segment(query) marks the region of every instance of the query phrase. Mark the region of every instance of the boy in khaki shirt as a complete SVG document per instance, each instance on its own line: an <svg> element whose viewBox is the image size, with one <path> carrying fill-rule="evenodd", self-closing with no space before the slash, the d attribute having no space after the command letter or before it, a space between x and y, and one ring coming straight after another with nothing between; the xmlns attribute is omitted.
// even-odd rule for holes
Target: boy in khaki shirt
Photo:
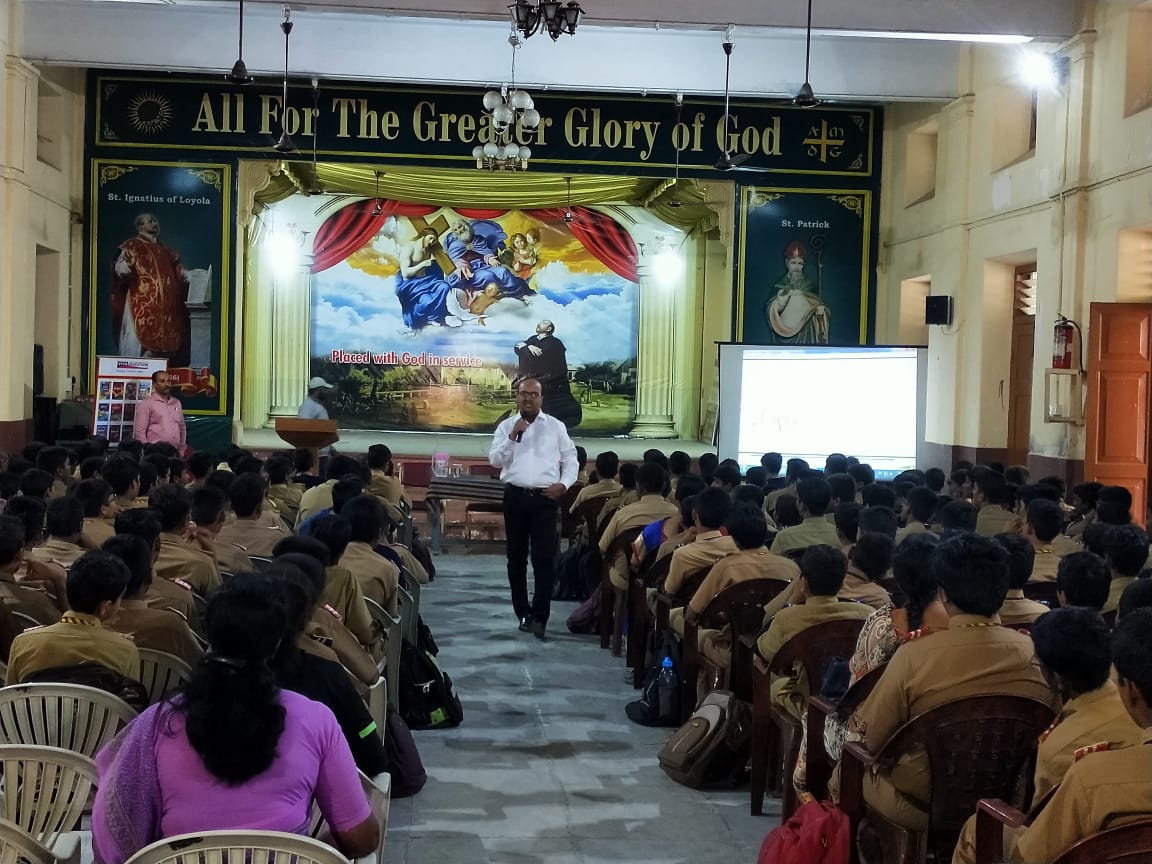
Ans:
<svg viewBox="0 0 1152 864"><path fill-rule="evenodd" d="M617 536L628 529L642 527L649 523L678 514L678 508L665 500L662 496L666 475L663 468L653 463L644 463L637 469L636 486L641 497L636 503L625 505L614 514L604 530L599 543L600 553L605 554ZM614 586L620 589L627 589L628 561L624 552L618 552L610 565L610 578Z"/></svg>
<svg viewBox="0 0 1152 864"><path fill-rule="evenodd" d="M738 551L736 542L721 530L732 508L731 497L720 488L707 488L695 497L693 509L693 523L696 530L693 540L674 551L664 589L666 593L674 595L680 592L685 583L707 570L723 558Z"/></svg>
<svg viewBox="0 0 1152 864"><path fill-rule="evenodd" d="M1009 589L999 612L1001 623L1007 626L1029 626L1041 616L1050 611L1048 606L1025 597L1023 590L1030 578L1036 552L1028 537L1016 534L1003 533L995 536L995 540L1004 548L1008 556L1009 576Z"/></svg>
<svg viewBox="0 0 1152 864"><path fill-rule="evenodd" d="M399 581L400 573L396 565L378 553L375 548L382 538L385 524L384 506L375 495L365 494L356 497L344 504L339 515L348 521L350 532L350 541L339 561L340 565L351 572L365 597L373 600L395 617L399 615L397 586Z"/></svg>
<svg viewBox="0 0 1152 864"><path fill-rule="evenodd" d="M1144 567L1148 558L1149 542L1147 533L1137 525L1130 523L1126 525L1112 527L1108 532L1105 546L1106 558L1111 574L1108 597L1103 609L1105 613L1116 612L1123 590L1134 581Z"/></svg>
<svg viewBox="0 0 1152 864"><path fill-rule="evenodd" d="M110 486L100 478L81 481L75 488L73 495L80 503L83 509L84 515L80 544L84 549L100 549L105 541L115 535L114 520L119 510L119 504Z"/></svg>

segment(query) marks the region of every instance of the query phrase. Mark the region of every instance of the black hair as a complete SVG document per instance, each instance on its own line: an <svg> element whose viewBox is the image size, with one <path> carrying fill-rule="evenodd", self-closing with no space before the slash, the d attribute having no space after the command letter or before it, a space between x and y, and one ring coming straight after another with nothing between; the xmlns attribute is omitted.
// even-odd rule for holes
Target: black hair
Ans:
<svg viewBox="0 0 1152 864"><path fill-rule="evenodd" d="M1112 570L1122 577L1133 577L1138 575L1143 568L1148 558L1149 548L1149 538L1144 529L1134 524L1113 527L1107 532L1105 544L1107 561Z"/></svg>
<svg viewBox="0 0 1152 864"><path fill-rule="evenodd" d="M326 585L327 578L326 567L318 558L313 555L302 552L289 552L275 556L274 567L285 565L292 567L300 571L306 578L311 605L315 607L322 595Z"/></svg>
<svg viewBox="0 0 1152 864"><path fill-rule="evenodd" d="M638 470L638 466L634 463L622 463L619 468L618 475L619 482L624 489L635 489Z"/></svg>
<svg viewBox="0 0 1152 864"><path fill-rule="evenodd" d="M1077 552L1063 557L1058 564L1056 581L1058 590L1063 593L1066 605L1075 606L1082 606L1101 611L1107 602L1110 589L1111 574L1105 560L1092 552Z"/></svg>
<svg viewBox="0 0 1152 864"><path fill-rule="evenodd" d="M337 514L341 513L345 504L354 498L364 493L364 485L359 478L346 476L332 485L332 512Z"/></svg>
<svg viewBox="0 0 1152 864"><path fill-rule="evenodd" d="M0 499L7 500L17 495L19 491L19 475L11 471L4 471L0 473Z"/></svg>
<svg viewBox="0 0 1152 864"><path fill-rule="evenodd" d="M1104 486L1099 491L1097 496L1096 515L1098 521L1116 525L1125 524L1131 521L1132 496L1127 488L1120 486Z"/></svg>
<svg viewBox="0 0 1152 864"><path fill-rule="evenodd" d="M924 475L925 485L933 491L938 493L943 491L946 480L945 472L941 469L937 467L932 467L925 470Z"/></svg>
<svg viewBox="0 0 1152 864"><path fill-rule="evenodd" d="M745 484L751 485L762 488L765 484L767 479L767 472L762 466L752 466L747 469L744 476Z"/></svg>
<svg viewBox="0 0 1152 864"><path fill-rule="evenodd" d="M723 525L732 506L732 502L729 494L718 488L711 487L704 490L695 497L695 512L703 528L710 530L717 530Z"/></svg>
<svg viewBox="0 0 1152 864"><path fill-rule="evenodd" d="M642 462L651 462L659 465L667 471L669 464L668 458L659 448L649 448L643 453Z"/></svg>
<svg viewBox="0 0 1152 864"><path fill-rule="evenodd" d="M1005 471L1005 467L1003 463L998 461L989 461L986 467L990 470L1003 475Z"/></svg>
<svg viewBox="0 0 1152 864"><path fill-rule="evenodd" d="M1041 498L1037 498L1029 503L1026 513L1027 522L1031 527L1037 538L1044 543L1049 543L1059 534L1063 524L1063 513L1059 505L1052 501Z"/></svg>
<svg viewBox="0 0 1152 864"><path fill-rule="evenodd" d="M843 473L847 473L849 465L847 458L843 454L837 453L832 453L827 456L825 461L824 472L827 475Z"/></svg>
<svg viewBox="0 0 1152 864"><path fill-rule="evenodd" d="M1013 533L999 533L993 538L1003 547L1008 556L1008 563L1009 573L1008 584L1010 589L1022 589L1030 579L1033 572L1036 552L1032 543L1022 535Z"/></svg>
<svg viewBox="0 0 1152 864"><path fill-rule="evenodd" d="M53 475L61 469L67 467L69 454L65 448L57 446L47 446L40 450L36 457L36 467Z"/></svg>
<svg viewBox="0 0 1152 864"><path fill-rule="evenodd" d="M691 456L686 452L681 450L677 450L668 455L668 468L671 474L677 477L690 471L691 469Z"/></svg>
<svg viewBox="0 0 1152 864"><path fill-rule="evenodd" d="M193 453L188 462L188 469L193 478L197 480L204 480L212 471L215 463L211 453L204 451L198 451Z"/></svg>
<svg viewBox="0 0 1152 864"><path fill-rule="evenodd" d="M1038 479L1037 484L1056 489L1062 499L1066 493L1067 487L1064 478L1054 475L1048 475Z"/></svg>
<svg viewBox="0 0 1152 864"><path fill-rule="evenodd" d="M767 523L762 509L752 504L742 502L733 506L728 513L724 523L724 528L740 550L758 549L766 544L768 536Z"/></svg>
<svg viewBox="0 0 1152 864"><path fill-rule="evenodd" d="M142 463L146 463L154 469L156 478L168 481L170 473L169 466L169 457L156 453L151 453L142 460Z"/></svg>
<svg viewBox="0 0 1152 864"><path fill-rule="evenodd" d="M892 565L894 546L892 538L884 534L861 531L849 557L850 562L863 573L868 580L874 582L886 575Z"/></svg>
<svg viewBox="0 0 1152 864"><path fill-rule="evenodd" d="M319 562L325 568L332 563L328 545L313 537L289 535L276 543L272 550L274 559L287 555L300 554L308 556Z"/></svg>
<svg viewBox="0 0 1152 864"><path fill-rule="evenodd" d="M861 506L853 501L848 501L837 504L834 511L834 523L838 534L850 543L855 543L859 532L859 521Z"/></svg>
<svg viewBox="0 0 1152 864"><path fill-rule="evenodd" d="M123 596L130 580L130 572L122 560L103 551L89 551L77 559L67 571L66 588L69 609L85 614L95 614L102 602L115 602Z"/></svg>
<svg viewBox="0 0 1152 864"><path fill-rule="evenodd" d="M741 483L742 477L740 469L738 465L732 464L726 460L719 465L713 473L713 481L718 481L725 486L730 487L735 487Z"/></svg>
<svg viewBox="0 0 1152 864"><path fill-rule="evenodd" d="M6 566L15 561L25 545L25 524L17 517L4 515L0 517L0 567Z"/></svg>
<svg viewBox="0 0 1152 864"><path fill-rule="evenodd" d="M276 453L269 457L265 463L265 470L270 484L286 484L289 480L292 469L291 461L288 455L283 453Z"/></svg>
<svg viewBox="0 0 1152 864"><path fill-rule="evenodd" d="M1079 498L1088 510L1094 509L1097 503L1099 493L1103 486L1101 483L1093 481L1075 485L1072 490L1074 497Z"/></svg>
<svg viewBox="0 0 1152 864"><path fill-rule="evenodd" d="M910 631L922 627L924 609L937 598L939 587L932 564L932 560L940 541L935 535L926 532L906 537L894 552L892 562L892 573L901 593Z"/></svg>
<svg viewBox="0 0 1152 864"><path fill-rule="evenodd" d="M799 510L797 498L791 495L783 495L776 499L775 512L777 526L781 529L801 524L803 520Z"/></svg>
<svg viewBox="0 0 1152 864"><path fill-rule="evenodd" d="M693 515L696 503L697 494L685 496L679 499L678 503L681 522L684 527L693 525Z"/></svg>
<svg viewBox="0 0 1152 864"><path fill-rule="evenodd" d="M232 471L224 469L215 469L205 479L204 486L214 488L219 490L226 499L230 493L232 484L235 480L235 475Z"/></svg>
<svg viewBox="0 0 1152 864"><path fill-rule="evenodd" d="M130 508L120 511L116 516L114 522L114 529L117 534L130 534L141 537L151 546L155 544L162 530L160 517L158 512L150 508Z"/></svg>
<svg viewBox="0 0 1152 864"><path fill-rule="evenodd" d="M320 596L310 578L301 565L305 562L323 572L323 568L307 556L293 555L278 559L262 576L276 587L278 599L283 607L285 616L285 629L278 651L272 661L273 668L282 669L296 657L298 650L296 640L309 623Z"/></svg>
<svg viewBox="0 0 1152 864"><path fill-rule="evenodd" d="M1099 614L1093 610L1074 605L1054 610L1040 616L1033 624L1030 631L1037 656L1046 669L1064 679L1076 695L1097 691L1107 681L1111 670L1111 633Z"/></svg>
<svg viewBox="0 0 1152 864"><path fill-rule="evenodd" d="M814 596L835 597L843 586L847 570L847 561L839 549L825 544L816 544L805 549L800 561L800 571L808 586L809 593Z"/></svg>
<svg viewBox="0 0 1152 864"><path fill-rule="evenodd" d="M808 470L810 467L809 463L803 459L794 457L788 459L786 465L786 480L791 483L796 482L802 472Z"/></svg>
<svg viewBox="0 0 1152 864"><path fill-rule="evenodd" d="M890 509L895 509L897 497L893 488L876 483L865 485L861 491L861 499L864 507L886 507Z"/></svg>
<svg viewBox="0 0 1152 864"><path fill-rule="evenodd" d="M1020 502L1026 506L1035 500L1042 499L1055 503L1059 505L1061 498L1060 492L1054 487L1044 484L1030 484L1021 486L1017 488L1017 497Z"/></svg>
<svg viewBox="0 0 1152 864"><path fill-rule="evenodd" d="M1129 584L1123 591L1119 600L1117 615L1121 619L1137 609L1142 608L1152 607L1152 578L1140 578Z"/></svg>
<svg viewBox="0 0 1152 864"><path fill-rule="evenodd" d="M775 451L766 453L761 456L760 463L768 472L774 475L778 475L780 471L782 463L782 455Z"/></svg>
<svg viewBox="0 0 1152 864"><path fill-rule="evenodd" d="M118 558L125 564L129 572L129 580L125 589L125 596L131 598L143 596L153 581L152 571L153 567L152 545L140 536L126 533L116 535L105 541L101 548L105 552Z"/></svg>
<svg viewBox="0 0 1152 864"><path fill-rule="evenodd" d="M1112 658L1120 681L1133 683L1147 705L1152 705L1152 609L1137 609L1120 619L1113 635Z"/></svg>
<svg viewBox="0 0 1152 864"><path fill-rule="evenodd" d="M1081 540L1086 550L1094 553L1102 558L1106 557L1106 550L1108 535L1114 526L1106 523L1094 521L1085 528L1081 536Z"/></svg>
<svg viewBox="0 0 1152 864"><path fill-rule="evenodd" d="M1005 480L1010 483L1019 486L1023 486L1029 482L1030 473L1028 467L1021 465L1013 465L1005 469L1004 474Z"/></svg>
<svg viewBox="0 0 1152 864"><path fill-rule="evenodd" d="M992 539L971 533L958 533L947 537L940 543L933 558L933 568L936 579L949 601L964 613L993 617L1002 606L1008 590L1008 573L1007 554L1001 546Z"/></svg>
<svg viewBox="0 0 1152 864"><path fill-rule="evenodd" d="M861 486L866 486L875 482L875 475L871 466L864 463L859 463L854 465L849 465L846 473L853 477L856 483Z"/></svg>
<svg viewBox="0 0 1152 864"><path fill-rule="evenodd" d="M383 444L375 444L370 446L366 455L366 462L370 470L384 470L392 460L392 453L389 447Z"/></svg>
<svg viewBox="0 0 1152 864"><path fill-rule="evenodd" d="M204 620L211 652L199 663L172 706L184 715L187 738L209 773L230 786L238 786L267 770L273 764L284 728L286 711L280 700L280 690L269 664L286 631L286 616L274 581L263 578L232 579L211 595Z"/></svg>
<svg viewBox="0 0 1152 864"><path fill-rule="evenodd" d="M667 481L667 476L663 467L656 462L646 461L637 468L636 477L636 488L641 495L659 494Z"/></svg>
<svg viewBox="0 0 1152 864"><path fill-rule="evenodd" d="M676 500L683 500L683 498L696 495L708 488L704 481L699 475L691 474L685 474L678 477L675 493Z"/></svg>
<svg viewBox="0 0 1152 864"><path fill-rule="evenodd" d="M938 514L938 520L943 533L956 532L971 533L975 531L978 514L976 508L966 501L952 500L942 506Z"/></svg>
<svg viewBox="0 0 1152 864"><path fill-rule="evenodd" d="M76 457L77 461L82 462L86 459L96 457L102 458L106 455L109 444L108 440L102 436L92 436L80 443L76 450Z"/></svg>
<svg viewBox="0 0 1152 864"><path fill-rule="evenodd" d="M78 472L80 480L97 479L102 477L104 469L104 457L92 456L81 461L78 468Z"/></svg>
<svg viewBox="0 0 1152 864"><path fill-rule="evenodd" d="M350 540L374 545L378 542L384 530L386 522L384 506L376 496L363 494L352 498L340 509L340 515L350 523Z"/></svg>
<svg viewBox="0 0 1152 864"><path fill-rule="evenodd" d="M749 503L763 510L765 495L765 491L761 486L748 483L743 483L736 487L732 493L732 503Z"/></svg>
<svg viewBox="0 0 1152 864"><path fill-rule="evenodd" d="M327 468L327 479L341 479L349 475L360 478L362 482L368 482L370 478L369 470L357 460L349 456L341 455L330 456Z"/></svg>
<svg viewBox="0 0 1152 864"><path fill-rule="evenodd" d="M894 541L898 527L898 522L895 512L886 506L867 506L861 512L859 518L859 533L877 533L885 535Z"/></svg>
<svg viewBox="0 0 1152 864"><path fill-rule="evenodd" d="M36 440L29 442L22 448L21 453L23 459L30 463L34 464L40 451L44 448L48 446L46 442Z"/></svg>
<svg viewBox="0 0 1152 864"><path fill-rule="evenodd" d="M707 451L698 456L697 462L700 472L706 483L710 483L712 474L719 463L719 457L714 453Z"/></svg>
<svg viewBox="0 0 1152 864"><path fill-rule="evenodd" d="M264 499L265 491L265 480L259 473L247 472L238 475L232 484L228 494L228 499L232 509L237 517L245 518L256 515Z"/></svg>
<svg viewBox="0 0 1152 864"><path fill-rule="evenodd" d="M328 548L330 564L336 565L343 555L351 538L351 527L347 519L335 514L326 514L316 517L312 524L312 537L321 542Z"/></svg>
<svg viewBox="0 0 1152 864"><path fill-rule="evenodd" d="M620 466L618 454L610 450L599 452L596 458L595 463L595 469L600 480L608 480L613 479L617 476Z"/></svg>
<svg viewBox="0 0 1152 864"><path fill-rule="evenodd" d="M19 486L21 495L44 499L55 482L54 476L40 469L32 468L21 473Z"/></svg>
<svg viewBox="0 0 1152 864"><path fill-rule="evenodd" d="M582 469L586 465L588 457L586 448L580 445L576 445L576 461L578 466Z"/></svg>
<svg viewBox="0 0 1152 864"><path fill-rule="evenodd" d="M161 523L161 530L166 533L185 529L189 518L191 503L189 491L177 485L169 484L159 487L152 491L149 497L149 509L156 511Z"/></svg>
<svg viewBox="0 0 1152 864"><path fill-rule="evenodd" d="M937 494L926 486L919 486L908 491L906 499L911 517L915 522L928 523L935 513L937 505Z"/></svg>
<svg viewBox="0 0 1152 864"><path fill-rule="evenodd" d="M235 474L244 473L241 467L244 461L254 457L251 451L234 444L230 446L224 461L228 464L229 469Z"/></svg>
<svg viewBox="0 0 1152 864"><path fill-rule="evenodd" d="M7 501L3 514L20 519L24 525L26 545L32 545L38 542L43 533L45 521L46 505L43 499L24 496L19 496Z"/></svg>
<svg viewBox="0 0 1152 864"><path fill-rule="evenodd" d="M51 537L65 538L77 535L83 530L84 509L81 503L71 495L54 499L49 502L46 509L45 527L47 534Z"/></svg>
<svg viewBox="0 0 1152 864"><path fill-rule="evenodd" d="M205 486L194 490L190 494L190 507L189 516L190 520L200 526L211 526L217 524L225 510L225 499L220 490L210 486Z"/></svg>
<svg viewBox="0 0 1152 864"><path fill-rule="evenodd" d="M249 474L254 474L261 477L264 468L264 461L252 456L246 456L236 461L232 471L238 476Z"/></svg>
<svg viewBox="0 0 1152 864"><path fill-rule="evenodd" d="M987 468L974 472L973 482L976 489L980 491L987 503L992 504L1003 504L1008 490L1008 485L1003 474Z"/></svg>
<svg viewBox="0 0 1152 864"><path fill-rule="evenodd" d="M141 461L139 464L139 497L146 497L150 494L156 484L158 473L154 464L147 461Z"/></svg>
<svg viewBox="0 0 1152 864"><path fill-rule="evenodd" d="M114 494L110 485L102 479L87 479L77 484L72 493L73 497L81 504L85 517L95 518L99 517L101 509L107 504Z"/></svg>
<svg viewBox="0 0 1152 864"><path fill-rule="evenodd" d="M294 470L298 473L305 473L311 470L315 466L315 461L311 451L304 448L297 448L291 456Z"/></svg>
<svg viewBox="0 0 1152 864"><path fill-rule="evenodd" d="M815 477L802 480L797 484L797 497L804 506L809 516L823 516L827 511L831 501L831 487L825 479Z"/></svg>
<svg viewBox="0 0 1152 864"><path fill-rule="evenodd" d="M848 473L835 473L826 476L825 480L831 487L833 501L842 503L855 501L857 489L855 481Z"/></svg>

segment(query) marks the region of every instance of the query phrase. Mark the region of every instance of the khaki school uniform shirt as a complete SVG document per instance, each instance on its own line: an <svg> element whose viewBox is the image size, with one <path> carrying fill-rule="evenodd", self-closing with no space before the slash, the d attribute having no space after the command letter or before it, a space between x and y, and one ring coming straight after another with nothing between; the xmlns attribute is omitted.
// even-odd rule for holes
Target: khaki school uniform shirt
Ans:
<svg viewBox="0 0 1152 864"><path fill-rule="evenodd" d="M139 655L136 647L129 638L103 627L98 617L69 611L56 624L28 630L15 638L11 649L6 679L8 685L23 683L32 674L46 669L90 663L100 664L134 680L139 678Z"/></svg>
<svg viewBox="0 0 1152 864"><path fill-rule="evenodd" d="M1019 517L999 505L985 504L978 512L975 534L987 537L992 537L1000 533L1018 533L1020 526Z"/></svg>
<svg viewBox="0 0 1152 864"><path fill-rule="evenodd" d="M1055 552L1062 557L1071 554L1086 550L1081 544L1069 537L1062 534L1056 536L1050 544Z"/></svg>
<svg viewBox="0 0 1152 864"><path fill-rule="evenodd" d="M106 541L116 534L112 520L99 517L86 517L83 522L83 526L80 545L86 548L100 549Z"/></svg>
<svg viewBox="0 0 1152 864"><path fill-rule="evenodd" d="M337 480L329 480L303 492L301 497L294 527L297 531L305 520L310 516L322 510L332 507L332 490Z"/></svg>
<svg viewBox="0 0 1152 864"><path fill-rule="evenodd" d="M1138 577L1130 577L1113 575L1110 582L1109 590L1109 594L1102 612L1109 613L1117 611L1119 602L1123 592Z"/></svg>
<svg viewBox="0 0 1152 864"><path fill-rule="evenodd" d="M144 600L150 608L171 610L184 619L193 632L202 637L205 635L196 604L195 596L191 586L181 580L170 580L159 577L155 574Z"/></svg>
<svg viewBox="0 0 1152 864"><path fill-rule="evenodd" d="M791 582L799 577L799 567L795 562L771 553L765 546L758 549L738 551L717 561L688 603L688 608L698 614L702 612L711 600L724 589L734 584L752 579L773 578Z"/></svg>
<svg viewBox="0 0 1152 864"><path fill-rule="evenodd" d="M335 565L327 568L325 588L320 601L322 607L327 606L338 615L339 620L345 625L361 644L370 645L375 642L372 621L362 592L356 579L345 566Z"/></svg>
<svg viewBox="0 0 1152 864"><path fill-rule="evenodd" d="M796 486L794 483L780 489L769 492L765 499L764 509L770 514L774 516L776 512L777 501L782 497L796 497Z"/></svg>
<svg viewBox="0 0 1152 864"><path fill-rule="evenodd" d="M899 546L907 537L927 533L933 533L924 523L917 521L912 521L897 531L895 539L895 546Z"/></svg>
<svg viewBox="0 0 1152 864"><path fill-rule="evenodd" d="M367 686L374 684L379 677L379 668L376 662L344 625L330 610L320 607L314 611L311 619L306 626L304 634L311 644L298 641L300 647L326 659L341 663L355 678Z"/></svg>
<svg viewBox="0 0 1152 864"><path fill-rule="evenodd" d="M25 555L26 560L58 564L67 569L71 567L73 563L87 551L76 544L57 538L49 538L45 543L28 551Z"/></svg>
<svg viewBox="0 0 1152 864"><path fill-rule="evenodd" d="M222 583L217 563L213 555L181 537L167 532L161 532L160 537L161 548L154 568L157 575L168 580L181 580L202 596L206 596Z"/></svg>
<svg viewBox="0 0 1152 864"><path fill-rule="evenodd" d="M876 687L857 712L858 727L869 750L876 753L902 724L927 710L948 701L971 696L995 694L1024 696L1052 704L1054 698L1039 668L1033 664L1034 651L1031 638L1001 625L998 619L960 613L951 618L948 629L936 631L929 636L904 643L896 651ZM930 776L926 753L906 753L885 777L900 792L925 806L930 795Z"/></svg>
<svg viewBox="0 0 1152 864"><path fill-rule="evenodd" d="M393 563L377 553L373 547L366 543L355 541L349 543L339 563L353 575L364 597L372 599L396 618L399 614L397 585L399 580L399 570Z"/></svg>
<svg viewBox="0 0 1152 864"><path fill-rule="evenodd" d="M999 612L1001 623L1008 626L1030 625L1039 617L1051 610L1041 603L1026 598L1022 589L1009 589L1004 602Z"/></svg>
<svg viewBox="0 0 1152 864"><path fill-rule="evenodd" d="M245 557L252 556L271 558L273 549L279 541L291 535L278 518L276 524L270 527L264 526L252 519L239 519L222 528L217 538L217 543L234 545L243 550Z"/></svg>
<svg viewBox="0 0 1152 864"><path fill-rule="evenodd" d="M1152 730L1143 730L1141 749L1145 752L1134 754L1124 750L1089 753L1071 766L1051 799L1043 808L1033 823L1018 836L1009 856L1012 862L1049 862L1077 842L1103 829L1152 814Z"/></svg>
<svg viewBox="0 0 1152 864"><path fill-rule="evenodd" d="M1060 561L1065 553L1057 552L1054 545L1036 540L1033 544L1035 552L1033 570L1029 582L1055 582Z"/></svg>
<svg viewBox="0 0 1152 864"><path fill-rule="evenodd" d="M686 582L714 565L726 556L740 551L732 539L718 530L699 532L694 541L680 547L673 552L668 575L665 582L665 593L677 594Z"/></svg>
<svg viewBox="0 0 1152 864"><path fill-rule="evenodd" d="M147 606L123 606L108 624L109 628L132 639L138 649L142 648L164 652L177 657L194 667L204 655L204 650L182 616L168 609L151 608Z"/></svg>
<svg viewBox="0 0 1152 864"><path fill-rule="evenodd" d="M301 484L290 483L286 484L272 484L268 487L267 496L276 506L282 516L289 522L294 524L296 519L301 499L306 488Z"/></svg>
<svg viewBox="0 0 1152 864"><path fill-rule="evenodd" d="M614 497L609 497L597 517L597 526L602 530L621 507L636 503L641 499L636 489L625 489L621 487L619 494Z"/></svg>
<svg viewBox="0 0 1152 864"><path fill-rule="evenodd" d="M410 501L398 477L388 475L382 471L375 470L371 472L371 477L368 487L368 492L384 500L395 507L399 507L401 503Z"/></svg>
<svg viewBox="0 0 1152 864"><path fill-rule="evenodd" d="M430 580L428 572L421 563L406 546L398 543L384 544L395 553L401 560L403 568L409 576L421 585L428 584Z"/></svg>
<svg viewBox="0 0 1152 864"><path fill-rule="evenodd" d="M573 502L569 512L574 515L580 506L587 501L593 499L618 495L622 488L619 482L613 478L608 480L601 480L596 483L587 485L581 488Z"/></svg>
<svg viewBox="0 0 1152 864"><path fill-rule="evenodd" d="M61 613L53 599L41 588L30 585L23 585L15 581L14 574L8 573L0 573L0 601L10 612L19 612L30 617L41 625L48 625L57 622ZM19 622L22 627L24 622Z"/></svg>
<svg viewBox="0 0 1152 864"><path fill-rule="evenodd" d="M782 529L776 536L771 547L773 553L783 555L793 551L800 550L816 545L828 545L838 549L841 543L834 525L830 524L822 514L821 516L807 516L801 524Z"/></svg>
<svg viewBox="0 0 1152 864"><path fill-rule="evenodd" d="M678 514L678 508L664 500L659 494L643 496L635 503L621 507L613 516L602 534L599 545L601 553L606 553L612 543L619 534L631 528L642 527L659 520ZM610 577L614 586L621 589L627 589L628 565L626 554L618 552L610 565Z"/></svg>
<svg viewBox="0 0 1152 864"><path fill-rule="evenodd" d="M855 601L868 606L874 610L884 608L892 603L892 598L883 587L871 581L853 564L849 563L845 579L838 596L839 600Z"/></svg>

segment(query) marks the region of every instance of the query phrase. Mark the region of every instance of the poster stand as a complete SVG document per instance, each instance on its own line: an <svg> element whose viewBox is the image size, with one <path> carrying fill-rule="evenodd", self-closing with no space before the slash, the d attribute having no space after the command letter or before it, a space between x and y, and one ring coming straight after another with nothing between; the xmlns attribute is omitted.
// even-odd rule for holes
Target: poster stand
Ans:
<svg viewBox="0 0 1152 864"><path fill-rule="evenodd" d="M118 447L121 440L132 439L136 410L139 402L151 395L152 376L155 372L167 370L167 358L132 358L101 355L97 357L96 403L93 415L92 434L106 438L112 447Z"/></svg>

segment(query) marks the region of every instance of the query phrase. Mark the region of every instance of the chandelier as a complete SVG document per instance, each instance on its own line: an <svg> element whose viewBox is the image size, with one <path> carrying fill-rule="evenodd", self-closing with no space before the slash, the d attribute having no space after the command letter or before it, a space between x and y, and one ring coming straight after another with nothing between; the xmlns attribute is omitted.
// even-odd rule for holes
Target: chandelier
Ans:
<svg viewBox="0 0 1152 864"><path fill-rule="evenodd" d="M534 102L529 92L517 88L515 82L515 69L516 51L522 43L514 30L508 40L513 49L511 73L512 85L502 85L500 90L489 90L482 96L485 114L490 120L494 139L483 145L478 145L471 151L478 169L497 170L526 170L532 151L513 137L517 131L533 132L539 127L541 116L534 106Z"/></svg>
<svg viewBox="0 0 1152 864"><path fill-rule="evenodd" d="M542 0L534 5L525 0L518 0L508 7L512 15L515 27L528 39L543 27L555 42L562 34L574 35L583 11L578 2L571 0L565 4L556 0Z"/></svg>

